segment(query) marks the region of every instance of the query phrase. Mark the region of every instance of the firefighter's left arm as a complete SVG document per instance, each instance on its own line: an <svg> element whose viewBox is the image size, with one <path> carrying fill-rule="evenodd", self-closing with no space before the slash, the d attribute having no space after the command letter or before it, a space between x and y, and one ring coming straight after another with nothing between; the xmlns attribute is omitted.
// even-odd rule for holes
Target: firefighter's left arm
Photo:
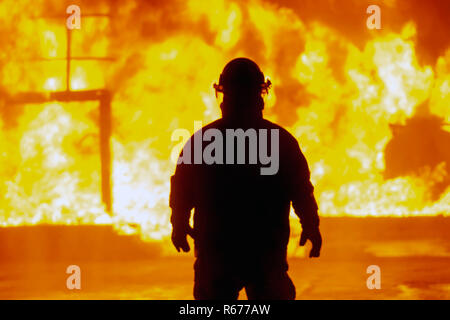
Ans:
<svg viewBox="0 0 450 320"><path fill-rule="evenodd" d="M291 198L293 207L295 212L300 219L300 222L302 226L302 232L299 244L303 247L308 239L314 244L310 253L310 257L319 257L322 244L322 239L319 228L319 219L317 202L314 196L314 188L310 180L310 171L306 159L301 151L297 142L295 141L294 146L291 151L291 176Z"/></svg>

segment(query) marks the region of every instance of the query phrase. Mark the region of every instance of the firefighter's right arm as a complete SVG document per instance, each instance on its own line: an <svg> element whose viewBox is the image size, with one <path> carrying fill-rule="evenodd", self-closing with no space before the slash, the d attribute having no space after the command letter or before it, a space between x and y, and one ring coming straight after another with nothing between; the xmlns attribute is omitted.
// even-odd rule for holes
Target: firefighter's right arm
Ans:
<svg viewBox="0 0 450 320"><path fill-rule="evenodd" d="M171 178L171 187L169 200L169 204L172 210L171 220L172 228L172 241L178 252L181 248L184 252L188 252L190 249L187 239L187 235L190 233L191 229L189 222L191 211L194 205L193 202L193 193L191 171L190 165L183 164L179 164L174 175Z"/></svg>

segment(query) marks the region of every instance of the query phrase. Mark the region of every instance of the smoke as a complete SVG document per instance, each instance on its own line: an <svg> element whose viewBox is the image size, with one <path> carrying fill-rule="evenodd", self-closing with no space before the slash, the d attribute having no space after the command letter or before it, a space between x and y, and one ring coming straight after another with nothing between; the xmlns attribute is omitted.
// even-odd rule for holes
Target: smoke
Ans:
<svg viewBox="0 0 450 320"><path fill-rule="evenodd" d="M450 9L450 2L444 0L428 1L414 0L410 1L394 0L349 0L345 1L327 0L320 1L308 0L303 1L283 0L275 1L279 7L286 7L292 9L305 24L309 24L318 21L337 31L352 42L362 48L366 41L388 31L399 33L406 23L411 22L415 24L417 32L416 40L419 59L422 64L434 64L439 56L443 56L450 43L450 38L447 33L450 28L450 20L448 16ZM368 16L366 10L369 5L378 5L381 10L382 30L370 30L366 28L366 20Z"/></svg>

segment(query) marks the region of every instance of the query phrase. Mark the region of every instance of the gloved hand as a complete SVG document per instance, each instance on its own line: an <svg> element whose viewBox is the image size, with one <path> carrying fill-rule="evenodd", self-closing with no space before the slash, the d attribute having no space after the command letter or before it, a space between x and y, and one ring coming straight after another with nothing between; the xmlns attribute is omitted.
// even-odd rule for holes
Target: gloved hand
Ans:
<svg viewBox="0 0 450 320"><path fill-rule="evenodd" d="M303 247L308 239L312 242L312 248L310 252L309 257L319 257L322 244L322 238L318 227L310 230L309 229L305 229L303 230L301 235L299 245Z"/></svg>
<svg viewBox="0 0 450 320"><path fill-rule="evenodd" d="M187 236L189 233L192 237L193 232L192 228L189 226L186 228L174 227L172 232L171 239L173 244L179 253L181 248L184 252L189 252L190 248L189 244L187 240Z"/></svg>

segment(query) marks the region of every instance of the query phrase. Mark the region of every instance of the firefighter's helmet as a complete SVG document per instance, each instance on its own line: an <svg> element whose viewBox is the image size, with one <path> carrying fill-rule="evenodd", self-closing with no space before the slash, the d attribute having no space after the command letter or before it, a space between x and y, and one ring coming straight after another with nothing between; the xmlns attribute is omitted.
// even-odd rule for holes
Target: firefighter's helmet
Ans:
<svg viewBox="0 0 450 320"><path fill-rule="evenodd" d="M267 93L271 85L270 79L266 81L263 73L255 62L247 58L236 58L227 63L222 72L219 79L219 84L213 84L216 91L216 97L218 92L222 92L226 95L247 95Z"/></svg>

